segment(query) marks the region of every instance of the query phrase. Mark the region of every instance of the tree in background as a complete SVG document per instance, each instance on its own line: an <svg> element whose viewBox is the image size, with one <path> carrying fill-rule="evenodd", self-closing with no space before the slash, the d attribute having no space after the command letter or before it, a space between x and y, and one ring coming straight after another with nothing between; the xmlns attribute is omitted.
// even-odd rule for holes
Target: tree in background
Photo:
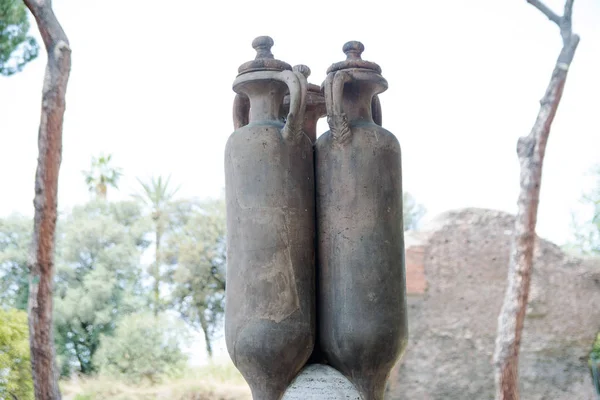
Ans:
<svg viewBox="0 0 600 400"><path fill-rule="evenodd" d="M155 316L161 311L163 307L160 296L160 286L163 279L161 268L163 264L162 243L168 226L169 216L169 207L170 203L177 192L178 188L173 189L169 185L170 177L164 179L160 176L157 178L151 178L149 182L144 182L138 179L142 189L142 193L133 196L142 202L146 207L150 208L152 220L154 221L154 235L155 253L154 262L151 266L149 272L153 279L153 296L152 303Z"/></svg>
<svg viewBox="0 0 600 400"><path fill-rule="evenodd" d="M562 17L557 15L539 0L526 0L559 27L563 42L563 46L557 60L546 92L540 103L540 109L534 125L528 136L522 137L518 140L517 151L520 164L520 190L508 275L508 282L502 307L498 320L498 326L494 358L496 393L496 400L519 400L518 369L519 351L528 300L533 264L533 255L536 237L536 225L544 157L551 126L561 100L569 68L572 61L579 42L579 36L572 32L572 23L573 0L566 0Z"/></svg>
<svg viewBox="0 0 600 400"><path fill-rule="evenodd" d="M28 301L29 289L28 252L31 246L32 230L32 219L15 214L6 218L0 219L0 306L15 308L22 310L26 310Z"/></svg>
<svg viewBox="0 0 600 400"><path fill-rule="evenodd" d="M152 305L153 288L143 284L141 258L153 242L149 237L153 230L153 222L144 212L139 202L111 202L96 200L62 214L58 225L56 262L57 272L54 287L55 316L54 321L54 335L62 376L74 372L89 374L99 370L93 356L101 344L103 335L110 336L119 325L122 318ZM163 278L170 298L165 299L164 307L178 312L187 323L205 334L207 353L212 354L212 342L221 325L224 306L225 272L225 209L223 199L206 201L192 200L181 200L169 203L165 209L168 216L162 248L165 271ZM27 256L31 235L31 219L24 217L12 216L0 219L0 291L0 304L4 307L25 306L28 285L27 276Z"/></svg>
<svg viewBox="0 0 600 400"><path fill-rule="evenodd" d="M424 206L416 202L415 198L408 192L403 192L403 214L404 230L415 230L418 228L420 221L425 214L426 210Z"/></svg>
<svg viewBox="0 0 600 400"><path fill-rule="evenodd" d="M30 355L28 343L28 333L27 316L26 312L19 310L5 310L0 307L0 399L4 399L33 400L33 384L31 376L31 372Z"/></svg>
<svg viewBox="0 0 600 400"><path fill-rule="evenodd" d="M0 0L0 75L8 76L21 71L26 64L38 57L39 47L36 41L33 37L28 35L30 27L28 19L27 10L24 4L21 0Z"/></svg>
<svg viewBox="0 0 600 400"><path fill-rule="evenodd" d="M55 236L57 213L58 178L62 154L62 134L64 114L66 105L65 100L67 85L71 69L71 51L68 39L53 11L51 0L23 0L35 18L47 52L47 62L42 91L42 103L40 123L38 134L38 161L35 178L34 217L34 224L32 246L29 268L30 272L28 310L32 373L36 400L60 400L61 396L58 384L58 374L55 358L52 317L53 307L53 299L52 295L54 271Z"/></svg>
<svg viewBox="0 0 600 400"><path fill-rule="evenodd" d="M594 188L588 193L584 194L583 198L583 202L591 211L590 219L582 223L573 218L573 225L575 242L569 246L571 248L584 255L600 255L600 165L595 167L594 172L596 183Z"/></svg>
<svg viewBox="0 0 600 400"><path fill-rule="evenodd" d="M103 336L100 348L94 358L95 363L100 367L101 373L132 383L157 383L166 377L173 377L181 374L186 365L187 359L181 348L188 343L185 327L163 314L157 316L150 313L140 313L126 316L120 320L117 328L112 336Z"/></svg>
<svg viewBox="0 0 600 400"><path fill-rule="evenodd" d="M82 374L90 374L98 370L92 358L100 345L101 335L110 335L115 329L119 319L142 308L146 302L145 295L141 282L140 259L143 250L150 244L143 239L150 227L138 204L134 202L109 203L99 200L73 209L72 213L62 221L57 258L57 277L55 287L55 321L57 349L63 375L68 375L74 364Z"/></svg>
<svg viewBox="0 0 600 400"><path fill-rule="evenodd" d="M207 353L212 357L212 340L221 320L224 310L225 272L226 267L225 216L225 204L223 199L208 201L197 201L191 200L179 201L173 204L171 215L171 232L167 244L166 260L173 268L172 307L179 311L184 320L197 329L201 329L204 334Z"/></svg>
<svg viewBox="0 0 600 400"><path fill-rule="evenodd" d="M85 181L88 186L89 191L95 193L98 199L106 200L108 187L110 186L116 189L118 188L118 182L122 174L121 169L112 166L111 164L112 155L100 155L98 158L94 157L92 159L90 171L84 171Z"/></svg>

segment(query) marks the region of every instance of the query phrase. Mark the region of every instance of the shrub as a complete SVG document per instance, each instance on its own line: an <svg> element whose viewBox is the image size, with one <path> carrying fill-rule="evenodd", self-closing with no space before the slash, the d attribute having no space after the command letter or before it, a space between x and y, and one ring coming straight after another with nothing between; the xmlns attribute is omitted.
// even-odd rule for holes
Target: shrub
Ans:
<svg viewBox="0 0 600 400"><path fill-rule="evenodd" d="M14 309L4 310L0 307L0 399L16 398L20 400L24 400L33 399L33 384L31 374L30 355L28 337L28 325L26 312Z"/></svg>
<svg viewBox="0 0 600 400"><path fill-rule="evenodd" d="M597 335L595 340L592 346L592 349L590 354L590 358L595 358L599 360L600 360L600 331Z"/></svg>
<svg viewBox="0 0 600 400"><path fill-rule="evenodd" d="M182 351L182 347L187 340L187 332L182 325L165 315L154 316L148 313L128 315L120 320L113 336L103 336L98 350L95 356L95 361L100 369L100 373L117 378L129 383L137 383L148 382L152 384L160 382L164 377L176 377L183 371L187 363L187 358Z"/></svg>

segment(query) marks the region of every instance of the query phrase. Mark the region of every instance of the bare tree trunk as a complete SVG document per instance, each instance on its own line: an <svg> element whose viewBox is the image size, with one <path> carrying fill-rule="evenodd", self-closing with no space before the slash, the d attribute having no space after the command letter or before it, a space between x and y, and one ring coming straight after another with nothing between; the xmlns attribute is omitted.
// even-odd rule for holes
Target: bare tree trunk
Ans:
<svg viewBox="0 0 600 400"><path fill-rule="evenodd" d="M508 284L502 308L498 320L498 327L494 359L497 400L519 400L518 369L518 360L521 337L527 307L533 263L533 255L536 237L535 229L536 225L542 174L542 169L546 146L551 126L561 99L569 68L579 42L579 36L572 33L571 22L573 4L574 0L566 0L562 18L557 15L538 0L526 0L559 26L563 40L563 47L558 58L545 94L540 103L540 109L534 125L528 136L519 138L517 149L520 165L520 192L508 273Z"/></svg>
<svg viewBox="0 0 600 400"><path fill-rule="evenodd" d="M29 263L30 271L30 289L28 306L32 373L36 400L60 400L61 396L58 385L58 371L55 361L52 318L52 291L54 270L55 232L57 213L57 194L58 178L61 159L63 118L65 109L65 94L71 66L71 51L68 40L61 26L53 13L51 0L23 0L34 16L46 48L48 57L43 86L41 117L38 140L39 155L35 181L35 199L34 235Z"/></svg>
<svg viewBox="0 0 600 400"><path fill-rule="evenodd" d="M213 354L212 343L209 330L208 323L205 318L203 314L200 317L200 322L205 338L205 343L207 354L209 359L212 359Z"/></svg>
<svg viewBox="0 0 600 400"><path fill-rule="evenodd" d="M162 228L158 225L161 223L157 219L157 224L155 240L155 264L153 270L153 276L154 280L153 285L154 307L154 315L157 316L161 308L160 301L160 280L161 278L160 269L162 258L160 246L161 242L162 234Z"/></svg>

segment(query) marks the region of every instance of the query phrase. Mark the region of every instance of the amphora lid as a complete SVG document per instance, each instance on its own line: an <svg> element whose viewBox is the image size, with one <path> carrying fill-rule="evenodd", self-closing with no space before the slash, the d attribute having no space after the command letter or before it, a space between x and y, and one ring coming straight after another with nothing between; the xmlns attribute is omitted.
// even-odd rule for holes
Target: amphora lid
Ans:
<svg viewBox="0 0 600 400"><path fill-rule="evenodd" d="M357 41L349 41L343 45L343 51L347 56L346 60L335 63L330 66L327 71L328 74L337 71L345 69L361 69L370 70L379 74L381 74L381 67L377 64L373 62L362 60L361 55L365 48L361 42Z"/></svg>
<svg viewBox="0 0 600 400"><path fill-rule="evenodd" d="M274 42L272 38L268 36L259 36L252 41L252 46L257 52L256 58L241 65L238 70L239 75L256 71L275 71L292 70L292 67L288 63L275 59L271 51Z"/></svg>

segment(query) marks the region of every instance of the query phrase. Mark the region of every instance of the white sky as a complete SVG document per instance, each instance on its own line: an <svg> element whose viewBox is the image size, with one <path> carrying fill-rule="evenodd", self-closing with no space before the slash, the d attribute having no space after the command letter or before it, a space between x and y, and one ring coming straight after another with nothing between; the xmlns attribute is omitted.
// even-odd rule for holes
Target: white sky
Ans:
<svg viewBox="0 0 600 400"><path fill-rule="evenodd" d="M255 57L250 41L261 34L274 37L274 56L291 64L305 63L312 69L311 83L321 84L329 65L344 58L341 47L348 40L361 40L367 47L362 57L380 64L391 88L381 96L384 126L398 136L403 149L404 187L427 207L429 218L449 209L472 206L515 211L518 188L517 139L531 128L561 44L557 27L523 0L347 1L343 3L307 0L301 2L257 1L54 0L54 8L70 40L72 49L72 73L68 88L59 197L60 209L87 201L89 195L81 171L88 168L93 155L112 152L115 165L125 170L120 192L108 191L111 199L126 198L136 187L135 177L172 174L172 182L182 185L181 196L217 196L224 186L223 155L225 141L231 132L232 84L240 64ZM585 174L600 158L600 1L594 0L575 1L574 30L582 36L547 149L537 232L560 244L570 237L570 213L591 181ZM16 212L32 214L41 88L45 63L44 54L18 75L0 80L0 169L3 183L0 199L0 216ZM547 4L560 12L563 0L547 0ZM323 120L320 133L327 128Z"/></svg>
<svg viewBox="0 0 600 400"><path fill-rule="evenodd" d="M228 1L54 0L54 7L73 47L72 73L68 88L59 197L61 209L89 199L81 171L88 168L93 155L112 152L115 164L125 169L120 192L108 192L112 199L128 196L136 187L135 178L170 173L174 182L182 185L181 195L217 196L223 187L223 148L231 130L232 83L240 64L255 57L250 42L258 35L270 35L275 39L274 56L291 64L304 63L312 68L311 82L321 84L329 65L344 58L341 48L347 40L361 40L367 48L362 57L380 64L391 88L381 96L385 127L397 135L403 148L404 187L428 208L430 218L447 209L471 206L492 208L515 212L518 189L518 164L515 149L518 136L529 133L561 43L557 27L524 1L457 0L344 2L304 1L297 4L277 1ZM539 233L561 244L569 237L570 213L589 181L583 176L600 157L600 97L600 1L594 0L575 1L574 29L582 38L548 145L539 215ZM0 169L3 179L0 216L16 211L31 214L36 160L41 87L45 62L44 54L20 74L0 80ZM563 0L548 0L548 4L560 12ZM327 129L323 120L320 131Z"/></svg>

